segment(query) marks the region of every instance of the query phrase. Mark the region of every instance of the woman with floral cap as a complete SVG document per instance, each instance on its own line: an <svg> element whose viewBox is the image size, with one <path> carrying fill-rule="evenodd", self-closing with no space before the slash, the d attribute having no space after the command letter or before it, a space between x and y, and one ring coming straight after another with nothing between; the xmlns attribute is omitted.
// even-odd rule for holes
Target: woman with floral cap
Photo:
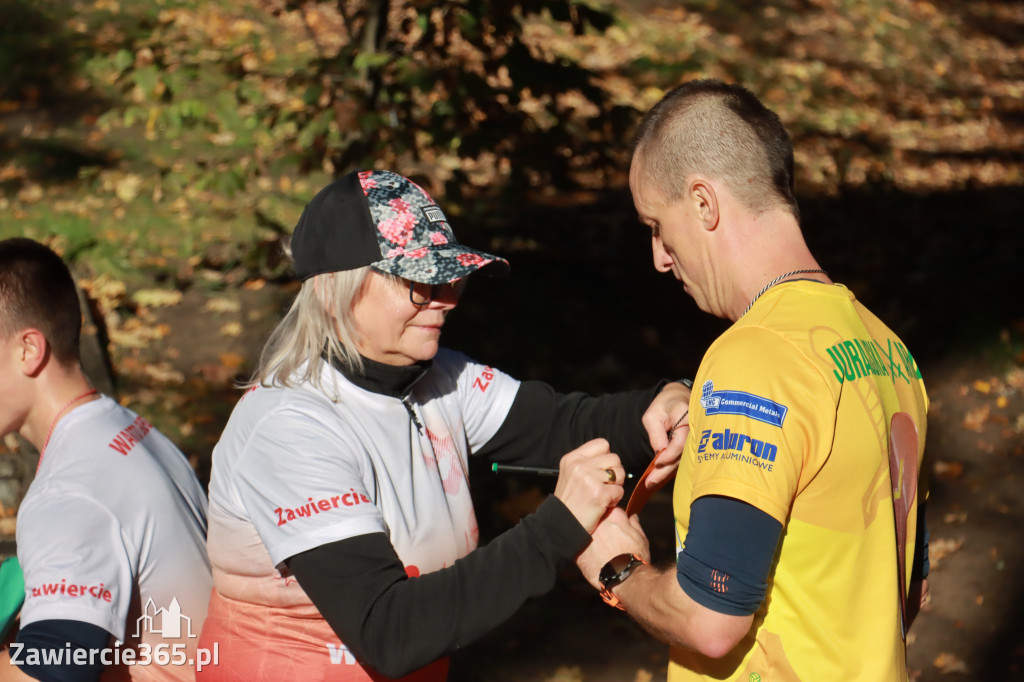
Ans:
<svg viewBox="0 0 1024 682"><path fill-rule="evenodd" d="M599 398L559 394L540 382L522 382L438 344L442 328L470 273L505 273L506 260L458 244L441 208L415 182L389 171L362 171L341 177L319 192L305 208L290 242L296 275L304 282L293 304L268 341L251 385L236 407L214 452L210 492L208 548L215 585L199 646L217 653L217 663L199 671L200 680L445 680L449 654L507 619L526 599L551 589L558 569L585 548L601 516L622 498L625 473L619 452L630 467L646 467L654 449L667 446L666 428L685 408L689 393L680 383ZM519 524L481 548L467 477L469 456L522 465L560 466L554 494ZM671 475L682 439L666 452L663 478Z"/></svg>

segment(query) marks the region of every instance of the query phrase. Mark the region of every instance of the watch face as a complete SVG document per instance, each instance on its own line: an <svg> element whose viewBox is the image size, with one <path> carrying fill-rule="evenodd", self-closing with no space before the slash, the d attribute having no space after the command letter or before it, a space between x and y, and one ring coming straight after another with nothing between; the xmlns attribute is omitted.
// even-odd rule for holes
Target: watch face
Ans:
<svg viewBox="0 0 1024 682"><path fill-rule="evenodd" d="M606 587L618 584L624 580L631 572L636 564L640 563L635 555L627 555L623 554L616 557L604 565L599 574L599 582ZM616 571L614 567L615 562L622 566L621 570ZM618 560L628 557L624 565Z"/></svg>

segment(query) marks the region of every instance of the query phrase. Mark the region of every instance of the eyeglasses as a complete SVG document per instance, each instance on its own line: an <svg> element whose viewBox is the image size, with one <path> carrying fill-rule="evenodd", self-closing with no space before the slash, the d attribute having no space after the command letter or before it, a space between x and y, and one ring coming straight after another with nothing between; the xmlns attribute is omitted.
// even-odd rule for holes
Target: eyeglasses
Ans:
<svg viewBox="0 0 1024 682"><path fill-rule="evenodd" d="M409 293L410 301L416 306L420 307L425 306L441 297L445 289L450 289L455 299L459 298L463 292L468 282L468 277L451 282L439 284L431 284L409 281Z"/></svg>

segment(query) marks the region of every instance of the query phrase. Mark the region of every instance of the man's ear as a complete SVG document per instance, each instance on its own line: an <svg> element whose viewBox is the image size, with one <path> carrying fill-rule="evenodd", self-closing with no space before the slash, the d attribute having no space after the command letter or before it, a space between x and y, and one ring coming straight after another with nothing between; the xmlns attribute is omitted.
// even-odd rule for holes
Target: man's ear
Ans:
<svg viewBox="0 0 1024 682"><path fill-rule="evenodd" d="M699 178L690 183L689 194L693 202L696 214L701 221L705 229L709 231L716 229L719 222L719 207L715 190L712 184L707 180Z"/></svg>
<svg viewBox="0 0 1024 682"><path fill-rule="evenodd" d="M20 354L20 363L22 372L27 376L37 376L44 366L50 355L50 347L43 333L37 329L27 328L18 332L16 348Z"/></svg>

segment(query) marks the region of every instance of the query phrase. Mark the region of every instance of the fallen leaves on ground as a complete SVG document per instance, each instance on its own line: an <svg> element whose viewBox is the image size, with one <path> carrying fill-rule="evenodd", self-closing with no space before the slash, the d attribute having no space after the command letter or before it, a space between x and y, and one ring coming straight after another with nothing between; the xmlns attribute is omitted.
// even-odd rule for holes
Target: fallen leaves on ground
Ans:
<svg viewBox="0 0 1024 682"><path fill-rule="evenodd" d="M584 682L584 676L582 670L576 666L567 667L559 667L553 675L545 679L545 682Z"/></svg>
<svg viewBox="0 0 1024 682"><path fill-rule="evenodd" d="M132 296L132 300L138 305L144 307L162 307L178 305L181 301L183 296L182 292L178 290L158 289L143 289L135 292Z"/></svg>
<svg viewBox="0 0 1024 682"><path fill-rule="evenodd" d="M184 383L185 379L184 374L173 367L170 363L163 362L153 364L149 363L143 366L144 374L156 382L162 384L174 384L179 385Z"/></svg>
<svg viewBox="0 0 1024 682"><path fill-rule="evenodd" d="M953 480L960 477L963 472L963 463L958 461L945 461L939 460L934 463L933 467L933 471L936 477L945 480Z"/></svg>
<svg viewBox="0 0 1024 682"><path fill-rule="evenodd" d="M931 538L929 545L929 560L932 571L945 558L959 551L963 545L964 541L963 537L957 538Z"/></svg>
<svg viewBox="0 0 1024 682"><path fill-rule="evenodd" d="M943 516L943 522L947 524L961 524L966 522L968 518L968 513L964 511L952 512L948 513Z"/></svg>
<svg viewBox="0 0 1024 682"><path fill-rule="evenodd" d="M163 324L150 325L136 318L130 318L121 325L112 327L108 325L108 334L111 341L115 346L128 349L139 349L147 347L151 342L162 339L170 332L169 325Z"/></svg>
<svg viewBox="0 0 1024 682"><path fill-rule="evenodd" d="M954 654L949 652L942 652L934 659L933 663L943 674L962 673L969 673L969 670L963 660Z"/></svg>
<svg viewBox="0 0 1024 682"><path fill-rule="evenodd" d="M221 327L219 331L220 335L233 338L241 336L243 330L242 325L238 322L229 322Z"/></svg>
<svg viewBox="0 0 1024 682"><path fill-rule="evenodd" d="M239 311L241 306L238 300L225 297L210 298L203 307L204 311L221 314L228 313L235 313Z"/></svg>
<svg viewBox="0 0 1024 682"><path fill-rule="evenodd" d="M969 411L965 414L962 422L964 427L969 430L977 431L981 431L988 418L990 413L990 406L986 404L978 407Z"/></svg>
<svg viewBox="0 0 1024 682"><path fill-rule="evenodd" d="M203 363L193 368L194 373L198 375L211 384L225 386L232 384L239 373L245 362L245 358L236 353L219 353L219 363Z"/></svg>

